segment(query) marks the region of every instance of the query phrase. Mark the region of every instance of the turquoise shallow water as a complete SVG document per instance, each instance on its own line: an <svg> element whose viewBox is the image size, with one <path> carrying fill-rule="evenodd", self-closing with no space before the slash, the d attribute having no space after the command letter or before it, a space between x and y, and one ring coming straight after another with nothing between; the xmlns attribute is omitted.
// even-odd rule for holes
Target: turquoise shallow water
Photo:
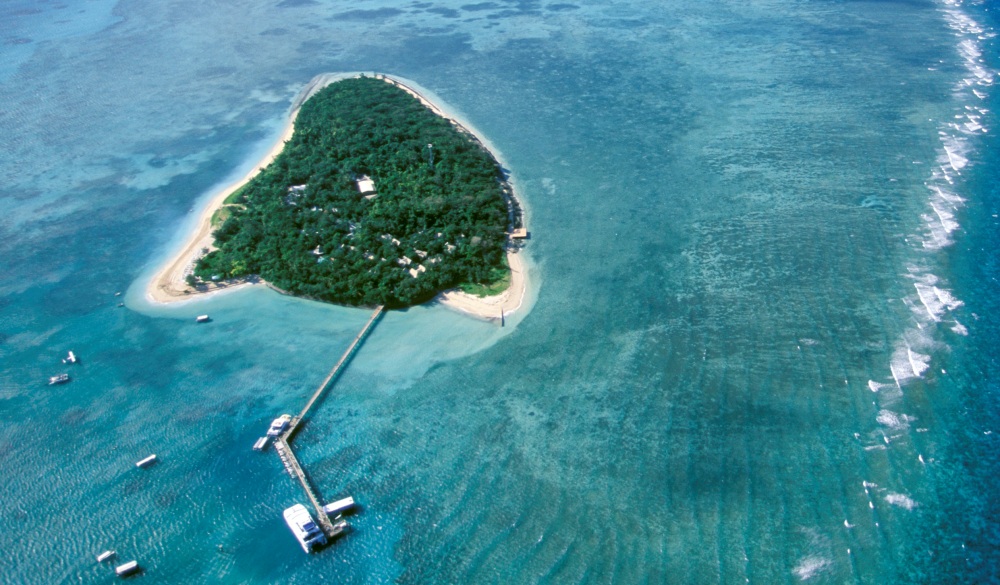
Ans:
<svg viewBox="0 0 1000 585"><path fill-rule="evenodd" d="M107 547L142 563L142 582L167 583L638 583L996 583L1000 544L998 497L997 264L996 24L988 3L950 1L571 3L362 2L349 6L306 0L234 5L170 0L162 2L10 3L0 9L0 467L5 474L0 515L0 575L9 583L109 583L115 576L92 558ZM141 291L215 188L246 172L276 138L292 98L315 74L338 71L382 71L413 80L482 132L503 155L529 210L532 303L501 327L430 306L386 315L295 445L326 500L352 494L361 505L351 535L319 554L305 557L281 521L280 510L303 498L274 457L249 450L275 414L297 410L368 317L368 312L290 299L259 287L180 306L151 307ZM133 462L155 451L162 461L143 472ZM50 389L44 379L65 370L75 379ZM82 360L70 369L58 361L71 348Z"/></svg>

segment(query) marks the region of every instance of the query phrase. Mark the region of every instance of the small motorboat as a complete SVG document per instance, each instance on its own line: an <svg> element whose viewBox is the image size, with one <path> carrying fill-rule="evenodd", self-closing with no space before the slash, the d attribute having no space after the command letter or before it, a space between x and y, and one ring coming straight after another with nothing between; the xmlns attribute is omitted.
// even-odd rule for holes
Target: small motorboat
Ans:
<svg viewBox="0 0 1000 585"><path fill-rule="evenodd" d="M112 558L116 555L116 551L112 550L107 550L102 553L96 557L99 563L106 561Z"/></svg>
<svg viewBox="0 0 1000 585"><path fill-rule="evenodd" d="M157 461L157 455L153 454L141 460L136 463L136 467L141 468L145 468L151 465Z"/></svg>
<svg viewBox="0 0 1000 585"><path fill-rule="evenodd" d="M115 570L116 574L120 577L123 577L134 573L139 570L139 566L137 561L133 560L121 565L117 566Z"/></svg>

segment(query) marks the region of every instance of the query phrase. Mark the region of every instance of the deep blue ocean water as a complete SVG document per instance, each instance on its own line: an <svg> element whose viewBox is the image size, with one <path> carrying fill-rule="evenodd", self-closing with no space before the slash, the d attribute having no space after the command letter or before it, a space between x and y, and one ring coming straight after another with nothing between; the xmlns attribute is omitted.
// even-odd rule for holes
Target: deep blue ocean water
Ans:
<svg viewBox="0 0 1000 585"><path fill-rule="evenodd" d="M671 0L659 3L494 1L480 3L292 0L231 3L184 0L6 1L0 10L0 583L115 583L111 568L93 560L105 548L141 563L147 583L1000 583L1000 394L996 346L1000 339L1000 211L996 17L991 3L955 0ZM531 299L503 328L429 305L386 315L294 445L326 500L350 494L361 504L352 533L319 554L305 557L281 520L282 509L304 498L273 456L249 448L276 414L297 411L368 317L368 311L301 301L259 287L169 308L150 305L142 294L152 273L177 247L214 190L247 172L276 139L294 95L319 72L382 71L410 80L487 136L512 173L528 211ZM70 384L48 387L46 377L67 371ZM161 462L144 471L133 464L152 452ZM72 348L82 363L65 367L59 360Z"/></svg>

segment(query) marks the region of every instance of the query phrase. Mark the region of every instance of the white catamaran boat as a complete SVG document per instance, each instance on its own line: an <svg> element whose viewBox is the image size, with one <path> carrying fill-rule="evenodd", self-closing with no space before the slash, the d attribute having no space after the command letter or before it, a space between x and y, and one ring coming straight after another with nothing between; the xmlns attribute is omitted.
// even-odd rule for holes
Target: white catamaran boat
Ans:
<svg viewBox="0 0 1000 585"><path fill-rule="evenodd" d="M74 353L73 351L69 351L67 357L62 359L62 363L73 364L77 363L77 358Z"/></svg>
<svg viewBox="0 0 1000 585"><path fill-rule="evenodd" d="M286 523L306 553L310 553L316 545L322 545L327 543L326 537L322 530L314 521L307 509L301 504L295 504L282 512Z"/></svg>

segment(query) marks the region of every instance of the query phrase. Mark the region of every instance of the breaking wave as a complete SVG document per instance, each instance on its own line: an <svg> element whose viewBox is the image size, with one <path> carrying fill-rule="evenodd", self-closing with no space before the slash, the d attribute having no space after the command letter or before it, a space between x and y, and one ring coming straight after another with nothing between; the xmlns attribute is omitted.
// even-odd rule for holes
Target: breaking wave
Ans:
<svg viewBox="0 0 1000 585"><path fill-rule="evenodd" d="M937 156L925 183L928 196L925 211L921 213L923 233L907 241L919 241L919 247L913 247L918 261L907 267L908 276L913 282L913 294L902 300L911 311L914 326L904 332L896 342L889 366L892 381L901 389L910 381L921 378L931 369L933 350L943 346L939 339L942 331L967 336L968 330L954 314L965 303L953 293L946 281L932 272L938 252L954 243L953 235L960 227L959 216L966 200L959 193L962 188L962 175L975 165L978 137L990 132L991 114L984 104L999 74L984 63L982 44L996 35L978 23L963 7L963 0L941 0L944 21L956 37L955 52L965 72L951 89L955 105L951 117L938 122L939 143ZM872 392L878 392L886 384L872 380L868 383Z"/></svg>

